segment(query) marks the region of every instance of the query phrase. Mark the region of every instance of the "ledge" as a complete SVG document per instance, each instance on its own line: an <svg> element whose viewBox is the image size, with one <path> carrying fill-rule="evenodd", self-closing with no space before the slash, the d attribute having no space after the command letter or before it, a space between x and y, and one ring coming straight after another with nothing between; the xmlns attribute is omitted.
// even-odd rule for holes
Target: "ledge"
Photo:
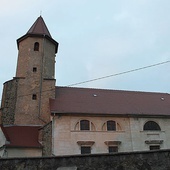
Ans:
<svg viewBox="0 0 170 170"><path fill-rule="evenodd" d="M145 143L148 144L162 144L163 142L163 140L146 140Z"/></svg>
<svg viewBox="0 0 170 170"><path fill-rule="evenodd" d="M77 141L77 144L81 146L91 146L96 142L92 141Z"/></svg>
<svg viewBox="0 0 170 170"><path fill-rule="evenodd" d="M117 146L121 144L121 141L105 141L104 143L108 146L115 146L116 145Z"/></svg>

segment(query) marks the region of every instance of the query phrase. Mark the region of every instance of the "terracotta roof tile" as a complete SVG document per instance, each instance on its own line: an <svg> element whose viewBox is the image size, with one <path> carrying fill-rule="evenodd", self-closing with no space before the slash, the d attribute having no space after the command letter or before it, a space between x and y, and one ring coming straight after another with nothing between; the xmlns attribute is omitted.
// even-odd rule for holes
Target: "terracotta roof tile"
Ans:
<svg viewBox="0 0 170 170"><path fill-rule="evenodd" d="M28 31L27 34L34 34L49 35L47 36L51 37L50 33L42 17L41 16L37 18L37 19Z"/></svg>
<svg viewBox="0 0 170 170"><path fill-rule="evenodd" d="M55 51L57 54L58 46L58 42L57 42L52 38L50 33L42 17L41 16L37 18L37 19L25 35L24 35L18 39L17 40L17 45L19 50L19 43L28 37L44 37L48 39L50 41L55 45Z"/></svg>
<svg viewBox="0 0 170 170"><path fill-rule="evenodd" d="M17 126L13 125L15 126L1 126L3 132L6 138L10 143L8 144L6 144L6 146L13 147L41 147L41 145L38 141L38 128L39 130L40 126Z"/></svg>
<svg viewBox="0 0 170 170"><path fill-rule="evenodd" d="M140 92L131 91L111 90L98 89L82 88L59 87L58 87L56 87L56 99L50 99L50 104L51 112L56 113L67 113L100 114L104 114L127 115L170 115L170 95L166 93L162 93Z"/></svg>

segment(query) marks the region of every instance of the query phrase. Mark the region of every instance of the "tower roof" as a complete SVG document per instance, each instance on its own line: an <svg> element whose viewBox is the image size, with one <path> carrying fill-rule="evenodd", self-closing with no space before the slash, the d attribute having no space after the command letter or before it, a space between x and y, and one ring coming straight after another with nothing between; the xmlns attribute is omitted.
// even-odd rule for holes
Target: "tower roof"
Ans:
<svg viewBox="0 0 170 170"><path fill-rule="evenodd" d="M57 53L58 46L58 42L55 41L52 37L42 17L40 15L31 27L26 34L18 39L17 40L18 50L19 48L19 43L28 37L42 37L46 38L50 41L55 45L55 52Z"/></svg>
<svg viewBox="0 0 170 170"><path fill-rule="evenodd" d="M27 34L35 34L46 35L50 37L51 37L50 33L42 17L41 16L37 18L37 19L28 31Z"/></svg>

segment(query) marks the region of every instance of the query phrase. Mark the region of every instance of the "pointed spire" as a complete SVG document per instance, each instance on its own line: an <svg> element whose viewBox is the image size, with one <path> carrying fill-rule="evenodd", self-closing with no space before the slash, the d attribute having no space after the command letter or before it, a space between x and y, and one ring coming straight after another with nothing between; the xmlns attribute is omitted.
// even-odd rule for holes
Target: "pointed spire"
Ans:
<svg viewBox="0 0 170 170"><path fill-rule="evenodd" d="M41 16L37 18L37 19L28 31L27 34L35 34L46 35L52 38L48 29L42 17Z"/></svg>
<svg viewBox="0 0 170 170"><path fill-rule="evenodd" d="M42 37L47 39L52 42L55 46L55 51L57 54L58 46L58 42L53 39L43 19L40 15L31 27L26 34L18 39L17 40L17 45L19 50L19 43L24 40L28 37Z"/></svg>

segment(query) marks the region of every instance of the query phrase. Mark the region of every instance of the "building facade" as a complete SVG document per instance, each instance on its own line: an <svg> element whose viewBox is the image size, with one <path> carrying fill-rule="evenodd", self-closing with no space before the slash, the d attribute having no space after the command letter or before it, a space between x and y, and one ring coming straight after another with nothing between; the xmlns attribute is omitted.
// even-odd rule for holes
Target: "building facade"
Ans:
<svg viewBox="0 0 170 170"><path fill-rule="evenodd" d="M15 153L21 153L18 155L35 156L45 156L105 153L140 151L158 149L170 149L170 143L167 142L170 140L170 95L166 93L156 93L128 91L85 88L76 88L55 86L55 59L58 48L58 43L52 37L41 15L31 27L26 34L17 40L18 50L18 60L17 64L16 75L12 80L5 82L3 92L1 106L1 123L0 140L1 148L0 153L3 158L8 151L8 155L19 156ZM31 141L26 145L22 143L17 143L17 147L13 144L13 139L18 141L22 139L17 133L18 125L21 131L28 130L30 137L37 145L32 146ZM24 136L23 141L27 141L27 136ZM15 137L11 136L13 129ZM35 131L36 126L36 134L31 132Z"/></svg>
<svg viewBox="0 0 170 170"><path fill-rule="evenodd" d="M156 93L140 92L126 91L112 90L96 89L80 88L60 87L56 87L56 98L50 100L50 104L51 114L53 118L52 124L53 136L53 155L67 155L89 153L103 153L122 152L141 151L157 149L169 149L170 145L168 141L170 140L170 95L165 93Z"/></svg>

